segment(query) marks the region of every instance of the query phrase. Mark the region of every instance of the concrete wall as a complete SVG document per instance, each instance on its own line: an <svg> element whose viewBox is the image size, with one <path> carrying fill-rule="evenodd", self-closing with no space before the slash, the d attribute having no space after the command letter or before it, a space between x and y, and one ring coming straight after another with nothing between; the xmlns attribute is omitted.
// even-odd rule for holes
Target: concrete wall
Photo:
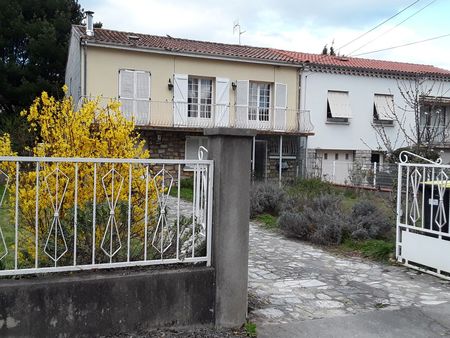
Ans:
<svg viewBox="0 0 450 338"><path fill-rule="evenodd" d="M87 51L87 63L86 93L93 96L102 95L106 97L118 97L118 74L120 69L131 69L151 72L151 96L152 104L151 121L164 125L172 125L172 105L156 102L172 102L174 92L168 89L168 80L173 78L173 74L186 74L194 76L214 78L219 77L227 78L231 81L244 80L267 82L273 83L278 82L287 84L288 92L288 107L287 125L294 125L296 121L296 112L288 110L298 108L298 73L295 67L272 66L268 65L216 60L211 60L200 58L184 57L132 51L118 50L109 48L89 47ZM235 99L235 94L230 85L230 103L234 105ZM234 120L234 109L230 110L230 120ZM273 87L272 89L272 107L273 105ZM213 98L214 96L214 84L213 86Z"/></svg>
<svg viewBox="0 0 450 338"><path fill-rule="evenodd" d="M301 109L310 110L312 122L315 127L315 136L308 139L308 147L314 149L355 150L377 150L380 145L376 138L376 133L372 127L373 116L374 94L393 94L396 107L396 111L400 112L399 107L404 107L405 103L399 89L399 84L410 86L408 80L398 80L394 78L315 72L302 72L301 77ZM349 124L336 124L327 122L327 90L348 91L352 112L352 117ZM433 89L428 95L449 96L450 88L450 82L440 82L428 81L424 87ZM398 126L395 122L393 127L384 127L391 140L395 140L398 130ZM405 125L406 129L413 123L414 115L411 113L406 115ZM394 148L405 146L405 141L401 137Z"/></svg>
<svg viewBox="0 0 450 338"><path fill-rule="evenodd" d="M165 326L214 325L214 268L199 267L173 270L150 271L144 272L127 270L102 273L96 272L80 273L73 277L66 277L58 275L28 279L0 281L0 337L90 337L123 333L138 332L142 329Z"/></svg>

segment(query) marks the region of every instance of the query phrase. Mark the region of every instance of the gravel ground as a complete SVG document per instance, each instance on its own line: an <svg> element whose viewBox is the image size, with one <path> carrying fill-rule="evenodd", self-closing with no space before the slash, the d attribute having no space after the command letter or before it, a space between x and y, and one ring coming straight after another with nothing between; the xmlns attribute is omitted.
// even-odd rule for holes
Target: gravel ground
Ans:
<svg viewBox="0 0 450 338"><path fill-rule="evenodd" d="M116 335L108 336L103 336L110 338L123 338L127 337L134 338L151 338L196 338L240 338L247 337L244 329L220 329L208 328L186 329L179 329L168 328L164 329L154 329L143 332L136 334L130 334L124 333Z"/></svg>

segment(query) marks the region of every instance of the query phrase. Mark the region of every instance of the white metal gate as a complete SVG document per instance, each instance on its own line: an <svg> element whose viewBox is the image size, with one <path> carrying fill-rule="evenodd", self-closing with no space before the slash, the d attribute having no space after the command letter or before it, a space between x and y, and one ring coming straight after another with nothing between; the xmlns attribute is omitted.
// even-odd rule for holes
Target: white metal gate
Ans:
<svg viewBox="0 0 450 338"><path fill-rule="evenodd" d="M398 261L409 267L448 279L450 279L450 196L450 165L442 165L441 158L434 162L409 152L405 151L400 154L400 161L398 165L398 172L396 246L396 256ZM422 163L414 163L409 160L418 160Z"/></svg>

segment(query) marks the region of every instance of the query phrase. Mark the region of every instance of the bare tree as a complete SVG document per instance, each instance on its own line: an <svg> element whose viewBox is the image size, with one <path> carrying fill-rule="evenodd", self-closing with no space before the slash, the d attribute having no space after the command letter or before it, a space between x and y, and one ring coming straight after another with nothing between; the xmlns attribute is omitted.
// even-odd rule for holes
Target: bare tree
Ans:
<svg viewBox="0 0 450 338"><path fill-rule="evenodd" d="M450 107L450 99L445 97L450 88L444 91L444 83L435 81L425 77L417 77L410 79L397 81L398 89L403 100L403 106L394 103L385 105L390 108L386 114L390 117L389 121L383 120L377 115L374 108L374 119L372 126L377 135L377 141L380 148L386 149L388 157L393 155L396 149L400 147L409 149L416 153L428 156L435 152L436 146L443 145L450 142L450 138L446 133L450 125L450 109L448 117L446 114L446 107ZM394 123L396 128L393 136L388 127Z"/></svg>

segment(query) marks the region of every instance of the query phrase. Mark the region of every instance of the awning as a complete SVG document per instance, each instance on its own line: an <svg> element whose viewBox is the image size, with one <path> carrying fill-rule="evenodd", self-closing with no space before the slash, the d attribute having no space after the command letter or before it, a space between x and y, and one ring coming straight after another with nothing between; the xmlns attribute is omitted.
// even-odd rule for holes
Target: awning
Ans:
<svg viewBox="0 0 450 338"><path fill-rule="evenodd" d="M394 103L393 96L391 95L385 95L375 94L374 99L374 103L377 115L379 120L390 121L394 120L393 119L394 107Z"/></svg>
<svg viewBox="0 0 450 338"><path fill-rule="evenodd" d="M335 118L351 118L352 114L351 109L348 92L328 91L328 97L327 97L332 117Z"/></svg>

